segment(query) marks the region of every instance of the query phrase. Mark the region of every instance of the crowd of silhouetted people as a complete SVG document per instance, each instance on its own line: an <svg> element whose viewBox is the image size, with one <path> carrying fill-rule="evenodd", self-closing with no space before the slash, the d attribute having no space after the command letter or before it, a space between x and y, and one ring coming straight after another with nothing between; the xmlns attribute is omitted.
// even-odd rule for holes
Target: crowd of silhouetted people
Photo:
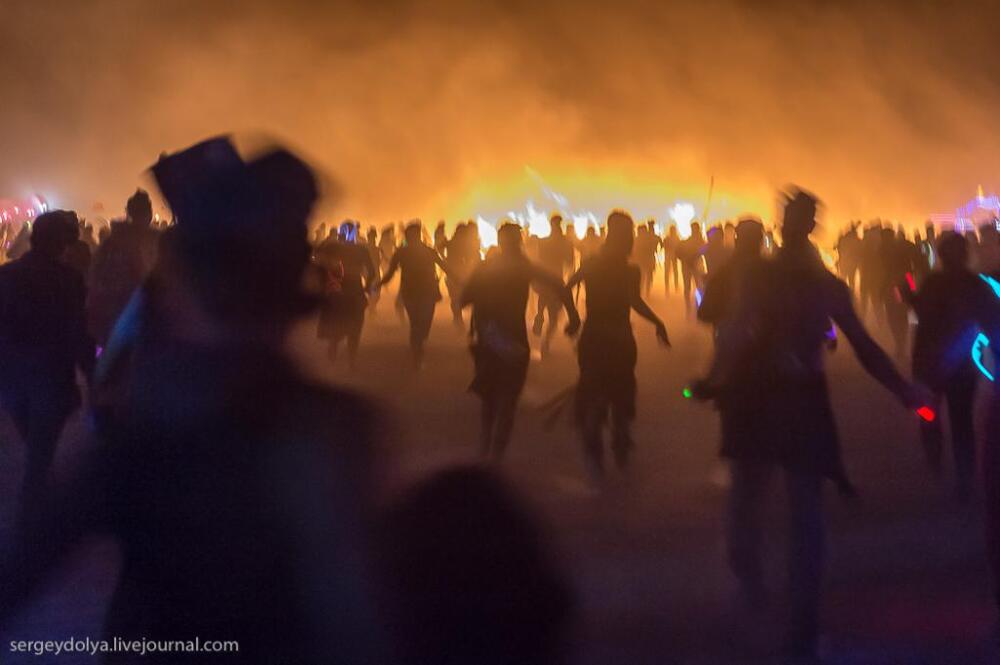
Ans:
<svg viewBox="0 0 1000 665"><path fill-rule="evenodd" d="M712 330L712 365L685 392L715 405L721 425L721 455L730 462L726 549L743 601L752 612L769 604L763 571L761 514L772 477L782 476L789 506L788 607L783 651L792 659L816 656L825 552L824 481L853 497L829 394L824 360L842 332L867 372L921 418L927 464L940 472L945 439L937 412L944 403L949 413L957 498L970 501L981 466L992 561L1000 574L1000 391L991 386L991 429L977 463L973 413L975 391L990 369L979 356L1000 328L1000 239L994 219L969 233L926 231L913 237L878 223L852 225L827 252L811 242L821 203L806 190L789 189L774 229L751 217L704 227L695 220L683 239L676 224L638 223L620 209L579 236L555 213L543 238L513 222L500 222L488 247L475 220L427 230L420 221L365 228L355 221L308 227L319 189L310 167L280 147L245 159L223 138L161 157L151 171L173 219L155 221L150 196L141 190L128 200L124 216L98 233L72 211L47 211L19 229L0 225L0 401L26 448L26 466L11 543L0 562L0 623L25 604L58 561L89 533L111 534L122 547L122 565L105 624L107 635L238 640L238 663L554 663L564 661L574 605L571 585L544 545L541 527L487 463L434 474L386 507L377 501L381 406L348 390L318 385L302 377L282 351L292 324L313 315L330 360L358 364L366 316L392 306L406 324L413 372L421 369L438 304L447 295L452 324L468 336L473 365L470 389L481 401L479 451L483 461L501 462L508 447L537 336L543 361L560 331L577 340L578 381L546 406L552 413L571 408L587 481L598 493L606 484L605 433L616 471L627 472L634 448L638 350L630 314L646 320L664 348L671 345L666 325L648 301L661 271L663 290ZM53 458L66 424L82 403L85 384L89 457L58 483L52 481ZM865 320L892 333L893 354L887 354L866 330ZM385 302L386 288L399 275L392 303ZM128 654L115 654L108 662L131 662ZM152 662L179 662L174 653Z"/></svg>

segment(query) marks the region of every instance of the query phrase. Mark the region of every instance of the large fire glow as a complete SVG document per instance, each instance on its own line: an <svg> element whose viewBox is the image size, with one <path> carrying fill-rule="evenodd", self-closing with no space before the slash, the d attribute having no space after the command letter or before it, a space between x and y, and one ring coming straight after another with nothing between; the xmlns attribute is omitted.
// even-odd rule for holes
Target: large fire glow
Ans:
<svg viewBox="0 0 1000 665"><path fill-rule="evenodd" d="M663 234L669 225L675 224L682 237L689 237L691 222L699 220L713 222L734 219L745 213L768 218L773 214L773 196L765 193L736 195L729 192L710 193L710 183L677 184L666 177L658 178L650 171L628 174L606 170L585 172L578 169L537 169L526 165L521 173L477 183L450 203L441 217L449 224L468 219L476 219L484 245L489 246L497 225L505 219L517 223L539 238L550 234L549 217L555 213L560 214L577 237L582 238L590 227L598 227L612 209L625 209L640 223L655 219L658 231Z"/></svg>

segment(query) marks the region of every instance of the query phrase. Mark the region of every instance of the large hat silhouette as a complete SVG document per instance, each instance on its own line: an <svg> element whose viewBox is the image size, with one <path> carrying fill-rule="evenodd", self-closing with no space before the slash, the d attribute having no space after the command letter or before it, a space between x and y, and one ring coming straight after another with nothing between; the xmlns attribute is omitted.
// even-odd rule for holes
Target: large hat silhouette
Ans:
<svg viewBox="0 0 1000 665"><path fill-rule="evenodd" d="M215 137L176 153L162 155L151 171L177 222L173 234L173 247L215 308L250 315L267 314L290 307L294 312L312 305L312 301L301 292L302 274L308 261L307 221L318 196L317 180L311 168L285 148L271 148L248 160L240 156L229 137Z"/></svg>

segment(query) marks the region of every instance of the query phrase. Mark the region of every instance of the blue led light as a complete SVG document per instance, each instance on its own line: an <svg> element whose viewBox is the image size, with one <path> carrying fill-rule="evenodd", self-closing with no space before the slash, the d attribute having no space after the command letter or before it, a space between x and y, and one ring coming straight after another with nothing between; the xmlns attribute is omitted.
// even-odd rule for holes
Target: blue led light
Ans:
<svg viewBox="0 0 1000 665"><path fill-rule="evenodd" d="M995 376L985 364L983 358L985 350L989 347L990 341L988 337L983 333L979 333L973 344L971 353L973 361L981 373L990 381L995 381Z"/></svg>
<svg viewBox="0 0 1000 665"><path fill-rule="evenodd" d="M972 360L983 375L990 381L995 381L995 374L986 365L984 361L984 354L990 345L990 338L984 333L980 332L973 343L971 351ZM980 273L978 276L990 286L997 298L1000 298L1000 281L991 276ZM996 357L996 353L994 349L994 358Z"/></svg>
<svg viewBox="0 0 1000 665"><path fill-rule="evenodd" d="M996 296L1000 299L1000 281L993 277L985 274L980 273L979 277L990 286Z"/></svg>

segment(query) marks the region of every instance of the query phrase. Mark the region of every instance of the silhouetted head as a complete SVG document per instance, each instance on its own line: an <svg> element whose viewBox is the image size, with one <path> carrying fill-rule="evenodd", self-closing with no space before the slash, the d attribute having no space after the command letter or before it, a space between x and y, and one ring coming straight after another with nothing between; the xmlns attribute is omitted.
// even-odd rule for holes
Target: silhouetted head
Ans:
<svg viewBox="0 0 1000 665"><path fill-rule="evenodd" d="M818 206L818 199L811 194L801 189L793 188L784 194L784 207L782 225L782 236L785 245L797 244L808 241L808 237L816 227L816 217Z"/></svg>
<svg viewBox="0 0 1000 665"><path fill-rule="evenodd" d="M758 219L747 217L740 220L735 228L735 251L742 255L759 255L764 241L764 228L762 223Z"/></svg>
<svg viewBox="0 0 1000 665"><path fill-rule="evenodd" d="M151 168L163 194L178 219L170 234L167 254L207 312L234 331L243 329L261 334L280 335L291 321L313 309L319 301L304 291L303 279L311 251L308 241L308 219L318 195L318 185L311 169L289 151L277 147L245 162L228 138L217 138L199 144L181 152L163 157Z"/></svg>
<svg viewBox="0 0 1000 665"><path fill-rule="evenodd" d="M550 230L553 235L563 235L563 219L561 215L557 214L553 214L549 220Z"/></svg>
<svg viewBox="0 0 1000 665"><path fill-rule="evenodd" d="M697 239L701 239L703 238L701 226L699 222L692 222L690 226L691 237Z"/></svg>
<svg viewBox="0 0 1000 665"><path fill-rule="evenodd" d="M948 231L941 234L937 244L938 253L943 269L947 271L960 270L965 269L968 264L969 253L968 242L965 237L957 233Z"/></svg>
<svg viewBox="0 0 1000 665"><path fill-rule="evenodd" d="M724 236L722 228L718 226L712 226L709 230L707 236L707 240L710 245L715 245L715 246L724 244Z"/></svg>
<svg viewBox="0 0 1000 665"><path fill-rule="evenodd" d="M679 236L677 225L675 224L671 224L668 230L668 236L672 238L678 238Z"/></svg>
<svg viewBox="0 0 1000 665"><path fill-rule="evenodd" d="M126 213L128 220L132 223L142 227L148 227L152 220L153 216L151 200L148 193L144 190L138 188L135 193L128 199L126 206Z"/></svg>
<svg viewBox="0 0 1000 665"><path fill-rule="evenodd" d="M501 223L497 233L498 243L499 250L504 254L517 254L521 253L523 245L523 231L518 225L508 221Z"/></svg>
<svg viewBox="0 0 1000 665"><path fill-rule="evenodd" d="M388 512L383 533L389 587L394 596L393 611L389 614L391 626L402 646L402 663L437 663L443 665L547 665L564 661L563 642L572 610L572 596L568 582L551 557L536 519L493 471L478 467L461 467L440 472L416 486Z"/></svg>
<svg viewBox="0 0 1000 665"><path fill-rule="evenodd" d="M62 256L68 247L77 241L79 237L79 227L76 212L61 210L54 210L38 216L34 221L31 228L30 244L32 251L50 258L56 259Z"/></svg>
<svg viewBox="0 0 1000 665"><path fill-rule="evenodd" d="M616 210L610 213L607 222L607 234L605 242L605 252L620 258L628 257L632 250L634 242L635 226L632 218L627 212Z"/></svg>
<svg viewBox="0 0 1000 665"><path fill-rule="evenodd" d="M418 221L414 221L407 225L404 231L404 236L405 240L408 245L416 245L422 243L422 237L423 229L422 224Z"/></svg>

